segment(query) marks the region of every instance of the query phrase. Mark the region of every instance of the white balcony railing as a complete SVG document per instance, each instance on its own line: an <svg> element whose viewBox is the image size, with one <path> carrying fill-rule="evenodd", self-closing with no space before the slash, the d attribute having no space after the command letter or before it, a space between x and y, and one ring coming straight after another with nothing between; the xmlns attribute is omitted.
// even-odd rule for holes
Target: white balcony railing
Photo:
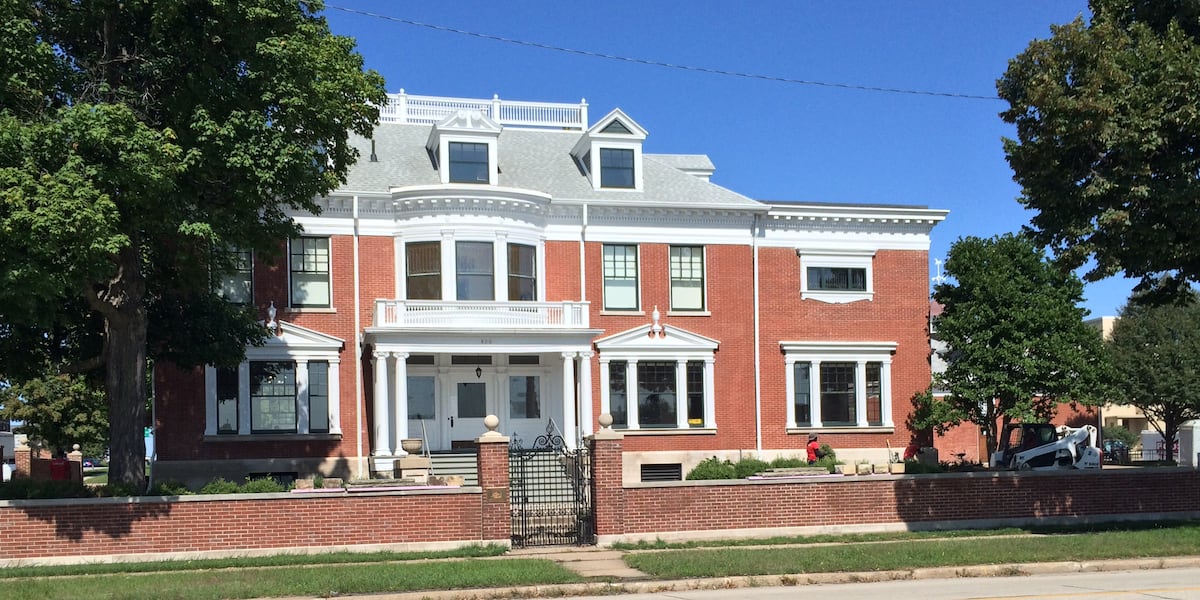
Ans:
<svg viewBox="0 0 1200 600"><path fill-rule="evenodd" d="M587 328L589 324L588 302L525 302L402 300L375 300L374 327L433 328L458 330L526 328L537 329L562 329Z"/></svg>
<svg viewBox="0 0 1200 600"><path fill-rule="evenodd" d="M509 126L583 130L587 127L587 104L584 100L577 104L500 100L497 96L491 100L409 95L402 90L397 94L388 94L388 99L380 113L381 123L394 123L436 124L448 116L462 110L477 111L487 116L501 125Z"/></svg>

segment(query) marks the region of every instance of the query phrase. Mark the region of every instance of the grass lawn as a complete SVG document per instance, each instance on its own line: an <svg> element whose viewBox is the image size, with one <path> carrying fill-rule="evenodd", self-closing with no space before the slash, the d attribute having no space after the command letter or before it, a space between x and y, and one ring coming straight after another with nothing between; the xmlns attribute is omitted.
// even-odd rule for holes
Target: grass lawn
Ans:
<svg viewBox="0 0 1200 600"><path fill-rule="evenodd" d="M1200 555L1200 522L1186 522L1153 527L1137 525L1091 532L1055 533L1025 537L972 537L884 542L810 546L783 546L764 548L726 547L707 549L668 550L627 555L625 559L630 566L656 577L670 579L676 578L894 570L930 567L1036 562Z"/></svg>

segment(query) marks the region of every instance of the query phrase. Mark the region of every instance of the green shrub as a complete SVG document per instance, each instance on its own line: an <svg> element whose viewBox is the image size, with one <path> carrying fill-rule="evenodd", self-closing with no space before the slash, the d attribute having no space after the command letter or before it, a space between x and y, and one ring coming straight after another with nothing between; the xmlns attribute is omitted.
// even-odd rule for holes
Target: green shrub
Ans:
<svg viewBox="0 0 1200 600"><path fill-rule="evenodd" d="M793 457L778 457L771 461L770 466L773 468L794 468L808 466L807 460L805 458Z"/></svg>
<svg viewBox="0 0 1200 600"><path fill-rule="evenodd" d="M1121 441L1131 448L1135 447L1140 441L1138 434L1124 427L1118 426L1104 426L1102 429L1102 437L1105 439L1113 439Z"/></svg>
<svg viewBox="0 0 1200 600"><path fill-rule="evenodd" d="M841 461L837 460L836 456L832 451L828 451L826 455L818 459L814 466L824 467L829 473L836 473L836 465L843 464Z"/></svg>
<svg viewBox="0 0 1200 600"><path fill-rule="evenodd" d="M239 485L235 482L228 481L222 478L217 478L205 484L199 491L200 494L233 494L239 492Z"/></svg>
<svg viewBox="0 0 1200 600"><path fill-rule="evenodd" d="M729 460L720 460L714 456L702 461L688 473L685 479L690 480L705 480L738 479L734 465Z"/></svg>
<svg viewBox="0 0 1200 600"><path fill-rule="evenodd" d="M840 463L837 463L836 453L830 445L826 443L822 443L820 447L822 458L818 460L818 464L820 464L820 461L824 459L832 459L836 465Z"/></svg>
<svg viewBox="0 0 1200 600"><path fill-rule="evenodd" d="M72 481L48 481L18 478L0 484L0 499L7 500L70 498L87 498L96 496L96 491L80 482Z"/></svg>
<svg viewBox="0 0 1200 600"><path fill-rule="evenodd" d="M313 483L313 487L316 489L324 489L324 484L325 478L319 474L315 474L312 479Z"/></svg>
<svg viewBox="0 0 1200 600"><path fill-rule="evenodd" d="M271 478L259 478L255 479L249 479L240 487L239 493L272 493L285 492L289 490L291 486L282 484Z"/></svg>
<svg viewBox="0 0 1200 600"><path fill-rule="evenodd" d="M191 495L195 493L179 481L166 480L155 483L150 490L149 495L164 496L174 496Z"/></svg>
<svg viewBox="0 0 1200 600"><path fill-rule="evenodd" d="M768 462L756 459L751 458L747 459L743 459L734 464L735 478L746 478L767 470L772 467Z"/></svg>
<svg viewBox="0 0 1200 600"><path fill-rule="evenodd" d="M940 473L945 471L945 468L939 464L929 464L920 462L916 460L904 460L905 470L905 474L917 474Z"/></svg>

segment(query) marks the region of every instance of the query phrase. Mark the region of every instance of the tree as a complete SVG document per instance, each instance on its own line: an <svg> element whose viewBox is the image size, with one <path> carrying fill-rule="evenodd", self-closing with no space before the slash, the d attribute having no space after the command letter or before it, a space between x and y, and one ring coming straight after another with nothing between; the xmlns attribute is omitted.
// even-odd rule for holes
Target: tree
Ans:
<svg viewBox="0 0 1200 600"><path fill-rule="evenodd" d="M1090 282L1121 273L1141 280L1136 290L1156 292L1141 298L1151 302L1177 297L1187 282L1200 281L1200 245L1192 243L1192 233L1200 228L1200 214L1196 200L1200 195L1200 3L1195 0L1091 0L1092 19L1053 27L1050 39L1034 41L1012 61L997 85L1000 96L1011 105L1000 117L1016 126L1017 138L1003 141L1007 159L1022 190L1021 203L1036 212L1028 229L1037 243L1050 249L1064 266L1074 269L1094 260L1084 277Z"/></svg>
<svg viewBox="0 0 1200 600"><path fill-rule="evenodd" d="M1008 234L988 239L969 237L956 240L949 252L944 270L954 281L935 286L934 299L945 307L935 321L936 337L947 346L942 355L948 365L940 383L950 395L926 409L932 417L917 425L942 430L967 420L985 430L989 454L995 450L997 432L1013 421L1048 422L1055 414L1060 403L1095 405L1104 401L1105 366L1099 333L1082 322L1085 310L1077 306L1082 298L1082 283L1075 275L1059 270L1024 236Z"/></svg>
<svg viewBox="0 0 1200 600"><path fill-rule="evenodd" d="M1122 310L1106 346L1116 374L1116 390L1121 402L1138 407L1167 442L1167 460L1174 460L1171 440L1175 440L1180 426L1186 421L1200 418L1200 389L1196 384L1200 371L1200 304L1194 300L1184 305L1148 306L1131 299Z"/></svg>
<svg viewBox="0 0 1200 600"><path fill-rule="evenodd" d="M92 452L105 447L108 437L107 404L103 390L82 376L74 375L51 374L0 390L0 418L23 422L20 430L32 440L53 451L70 451L76 443Z"/></svg>
<svg viewBox="0 0 1200 600"><path fill-rule="evenodd" d="M143 485L147 358L166 359L183 366L237 363L247 344L262 343L261 307L240 307L222 302L214 293L213 278L230 269L229 248L249 249L271 258L298 229L286 210L319 211L313 200L340 185L357 154L347 140L351 132L369 136L385 96L381 77L366 71L351 39L332 35L320 14L322 2L286 0L205 1L101 0L92 2L0 0L0 246L0 349L29 352L31 358L0 366L0 379L15 381L37 378L32 367L49 363L65 374L103 369L111 432L110 480Z"/></svg>

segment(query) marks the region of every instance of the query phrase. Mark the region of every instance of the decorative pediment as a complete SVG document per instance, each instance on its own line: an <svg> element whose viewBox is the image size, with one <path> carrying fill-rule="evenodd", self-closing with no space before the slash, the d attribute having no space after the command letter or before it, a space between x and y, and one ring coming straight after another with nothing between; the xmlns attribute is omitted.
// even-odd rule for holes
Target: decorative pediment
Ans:
<svg viewBox="0 0 1200 600"><path fill-rule="evenodd" d="M504 128L480 111L460 110L445 118L434 126L434 130L452 130L458 132L466 131L499 133Z"/></svg>
<svg viewBox="0 0 1200 600"><path fill-rule="evenodd" d="M649 133L631 118L618 108L613 110L602 118L587 131L586 135L593 138L610 136L628 139L644 140Z"/></svg>
<svg viewBox="0 0 1200 600"><path fill-rule="evenodd" d="M669 325L661 325L656 332L655 325L647 324L597 340L594 345L601 352L635 353L640 352L667 352L678 353L692 351L710 354L718 348L719 342L699 334Z"/></svg>
<svg viewBox="0 0 1200 600"><path fill-rule="evenodd" d="M246 349L247 358L251 360L276 359L306 355L326 355L339 352L344 346L344 340L285 321L279 321L279 328L277 333L270 335L262 346L253 346Z"/></svg>

